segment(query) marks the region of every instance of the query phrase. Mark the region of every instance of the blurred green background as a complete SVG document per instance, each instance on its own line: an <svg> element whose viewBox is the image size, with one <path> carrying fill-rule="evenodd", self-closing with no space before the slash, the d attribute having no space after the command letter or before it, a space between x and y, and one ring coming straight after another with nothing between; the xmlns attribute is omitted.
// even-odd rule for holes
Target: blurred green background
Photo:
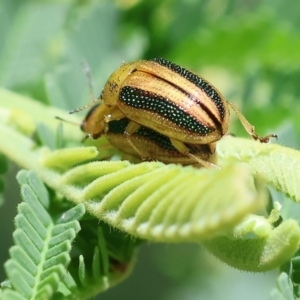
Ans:
<svg viewBox="0 0 300 300"><path fill-rule="evenodd" d="M249 120L254 123L259 134L275 133L279 135L278 143L299 149L300 77L300 2L289 0L165 0L140 1L136 0L103 1L82 0L48 1L0 0L0 86L31 97L50 106L56 106L65 110L70 110L86 104L89 100L88 86L82 68L82 62L87 61L92 73L95 96L99 95L108 77L122 62L157 57L164 57L198 73L214 84L228 100L237 104ZM96 299L159 299L163 300L178 299L267 299L270 291L275 285L276 271L265 274L248 274L232 270L221 264L197 245L143 245L136 266L131 277L118 286L101 295ZM8 256L8 248L12 243L11 232L13 228L13 220L19 200L18 189L14 179L17 167L9 163L9 171L5 178L4 203L0 211L2 229L0 258L2 263ZM233 124L229 131L240 136L247 136L233 114ZM6 277L0 269L0 282ZM279 199L283 196L274 194Z"/></svg>

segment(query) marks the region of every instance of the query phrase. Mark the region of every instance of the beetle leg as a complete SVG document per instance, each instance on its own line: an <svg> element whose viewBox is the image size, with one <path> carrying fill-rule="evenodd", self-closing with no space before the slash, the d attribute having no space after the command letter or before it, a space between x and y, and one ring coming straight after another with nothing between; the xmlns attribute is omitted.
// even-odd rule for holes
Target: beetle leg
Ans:
<svg viewBox="0 0 300 300"><path fill-rule="evenodd" d="M240 121L247 132L249 134L253 137L254 140L258 140L262 143L268 143L271 137L278 138L276 134L270 134L264 137L261 137L257 135L255 131L255 127L249 123L249 122L245 117L234 104L228 101L227 101L230 106L237 115Z"/></svg>
<svg viewBox="0 0 300 300"><path fill-rule="evenodd" d="M132 121L130 121L125 130L123 134L128 143L137 153L141 158L143 160L151 160L150 157L150 155L146 152L139 149L135 146L131 139L131 135L135 133L141 126L141 125Z"/></svg>
<svg viewBox="0 0 300 300"><path fill-rule="evenodd" d="M197 162L201 165L207 168L217 168L219 169L220 167L208 161L206 161L195 155L191 153L187 146L182 142L174 139L170 138L170 140L173 146L181 153L191 158Z"/></svg>

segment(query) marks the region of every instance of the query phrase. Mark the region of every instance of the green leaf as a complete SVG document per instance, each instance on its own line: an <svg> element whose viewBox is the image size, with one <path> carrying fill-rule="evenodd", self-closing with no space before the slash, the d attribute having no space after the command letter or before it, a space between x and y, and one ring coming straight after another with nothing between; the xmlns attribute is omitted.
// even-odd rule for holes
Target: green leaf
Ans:
<svg viewBox="0 0 300 300"><path fill-rule="evenodd" d="M214 238L211 240L204 243L204 246L217 257L228 264L238 269L255 272L264 272L280 266L290 259L298 249L300 241L300 229L298 223L294 220L288 220L283 222L273 230L267 220L262 217L253 216L248 218L247 223L252 222L253 229L249 228L246 229L247 235L241 236L233 229L233 235L222 236ZM239 224L239 228L244 225Z"/></svg>
<svg viewBox="0 0 300 300"><path fill-rule="evenodd" d="M78 156L80 156L80 161L82 162L91 160L97 158L98 152L95 147L79 147L77 148L68 148L62 149L45 154L43 158L43 163L46 167L50 166L54 169L62 171L62 170L66 170L71 167L76 166L78 163Z"/></svg>
<svg viewBox="0 0 300 300"><path fill-rule="evenodd" d="M224 164L229 161L242 161L248 164L255 175L263 178L275 189L284 193L293 200L298 203L300 202L300 187L298 183L300 176L300 168L296 168L300 163L300 152L294 149L275 144L264 144L247 139L238 139L230 137L227 137L220 140L217 146L218 155L220 164Z"/></svg>
<svg viewBox="0 0 300 300"><path fill-rule="evenodd" d="M82 230L77 237L74 247L74 252L80 254L72 259L69 269L69 273L65 276L58 289L58 292L55 299L87 299L107 289L127 277L131 271L135 260L136 248L139 242L119 231L115 231L110 227L95 219L91 220L81 220ZM122 258L118 255L117 249L128 255Z"/></svg>
<svg viewBox="0 0 300 300"><path fill-rule="evenodd" d="M204 169L198 170L192 167L182 168L181 166L171 165L167 166L160 163L143 163L136 165L131 165L126 162L93 162L75 167L64 174L56 175L62 177L52 187L76 203L83 202L90 213L101 220L105 220L113 226L139 237L155 241L198 241L230 228L239 222L247 213L257 210L265 205L264 189L260 187L256 192L251 174L246 166L229 166L220 170L210 170ZM43 164L48 167L63 169L71 165L62 158L72 156L77 163L86 159L81 153L94 150L87 147L82 149L70 149L58 150L44 157ZM225 185L229 188L220 197L220 192ZM165 181L165 185L160 184Z"/></svg>
<svg viewBox="0 0 300 300"><path fill-rule="evenodd" d="M3 195L2 194L5 188L5 184L3 179L2 176L3 175L7 172L8 166L8 162L6 158L3 154L0 153L0 208L3 205L4 201Z"/></svg>
<svg viewBox="0 0 300 300"><path fill-rule="evenodd" d="M41 145L43 145L47 147L52 150L54 150L56 147L56 139L54 133L43 123L39 123L37 127L37 137Z"/></svg>
<svg viewBox="0 0 300 300"><path fill-rule="evenodd" d="M8 284L2 284L3 292L3 297L13 297L11 292L18 297L22 295L27 299L48 299L52 297L56 299L74 299L73 297L80 299L86 299L95 295L124 279L132 269L137 242L127 235L119 232L112 234L111 229L103 224L99 226L99 221L92 219L83 220L81 226L77 220L84 215L84 206L80 204L58 215L51 213L51 203L47 189L33 171L23 171L18 173L18 181L21 186L21 194L24 201L18 207L18 214L15 219L16 229L13 236L16 245L10 248L10 259L4 264L9 280ZM77 256L70 257L71 245L75 237L77 237L74 253L82 253L78 256L80 263L78 267ZM83 234L77 231L83 225ZM123 252L123 258L118 252Z"/></svg>
<svg viewBox="0 0 300 300"><path fill-rule="evenodd" d="M49 209L49 203L48 194L43 184L34 172L31 171L26 173L23 171L19 176L19 181L22 182L21 189L21 194L23 201L18 207L18 213L15 219L15 223L16 229L13 235L15 244L10 250L10 258L5 264L5 270L15 293L10 290L4 289L4 295L22 295L27 299L35 298L40 299L44 297L49 298L54 294L58 287L59 283L65 275L67 271L67 267L70 261L70 256L71 244L80 229L78 220L82 217L85 211L83 205L79 205L66 212L69 217L64 220L60 218L60 223L52 218L46 209Z"/></svg>
<svg viewBox="0 0 300 300"><path fill-rule="evenodd" d="M6 173L8 169L8 162L6 158L3 154L0 153L0 175L2 175Z"/></svg>
<svg viewBox="0 0 300 300"><path fill-rule="evenodd" d="M44 2L46 3L26 2L16 11L18 12L15 16L13 26L11 26L10 31L7 35L6 41L0 61L0 81L3 86L9 87L23 85L39 80L46 63L45 59L49 54L47 51L57 31L62 25L67 15L69 5L65 3ZM37 24L43 24L43 26L37 26Z"/></svg>
<svg viewBox="0 0 300 300"><path fill-rule="evenodd" d="M277 280L276 286L277 287L273 289L270 295L270 300L292 300L296 299L293 294L293 287L292 283L290 279L286 273L281 273Z"/></svg>
<svg viewBox="0 0 300 300"><path fill-rule="evenodd" d="M82 133L78 129L80 125L80 119L75 115L69 115L66 111L60 110L54 107L50 107L42 104L29 98L4 89L0 87L0 116L1 112L6 117L0 118L1 122L6 124L18 131L24 133L24 128L28 128L25 131L29 137L36 130L37 124L42 123L46 124L50 129L51 131L56 132L59 121L54 117L58 116L62 118L78 124L78 126L68 124L64 128L64 137L69 140L78 141L83 137Z"/></svg>
<svg viewBox="0 0 300 300"><path fill-rule="evenodd" d="M57 128L56 137L56 141L55 145L56 147L54 148L58 149L63 148L65 144L64 142L63 129L63 125L60 123L59 123Z"/></svg>
<svg viewBox="0 0 300 300"><path fill-rule="evenodd" d="M11 290L4 289L6 290L2 291L0 289L0 294L1 300L24 300L29 299L25 297L19 293L15 291Z"/></svg>

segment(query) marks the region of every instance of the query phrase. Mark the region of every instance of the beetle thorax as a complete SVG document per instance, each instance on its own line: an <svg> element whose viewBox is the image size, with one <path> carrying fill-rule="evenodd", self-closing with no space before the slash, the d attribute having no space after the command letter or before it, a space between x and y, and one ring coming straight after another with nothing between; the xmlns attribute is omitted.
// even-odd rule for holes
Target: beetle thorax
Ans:
<svg viewBox="0 0 300 300"><path fill-rule="evenodd" d="M138 62L134 62L136 63L132 63L124 64L118 69L114 72L112 74L109 78L104 88L102 96L105 104L109 106L113 106L117 105L120 89L121 88L123 83L128 76L130 74L135 70L135 66L136 66Z"/></svg>

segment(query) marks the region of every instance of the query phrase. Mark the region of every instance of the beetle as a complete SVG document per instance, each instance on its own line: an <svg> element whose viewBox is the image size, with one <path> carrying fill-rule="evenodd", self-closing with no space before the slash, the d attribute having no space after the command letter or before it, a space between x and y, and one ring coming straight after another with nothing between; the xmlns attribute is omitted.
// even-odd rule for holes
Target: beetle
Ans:
<svg viewBox="0 0 300 300"><path fill-rule="evenodd" d="M124 137L124 132L130 121L128 118L123 118L119 120L109 121L107 124L105 135L111 145L125 153L143 160L157 160L166 163L176 163L184 165L197 164L194 158L191 158L179 152L172 144L169 138L145 126L140 126L138 130L131 135L131 140L135 147L136 148L131 147L131 146ZM216 164L216 157L215 153L216 147L216 143L204 144L206 145L196 144L188 144L186 145L190 152L192 154L202 159L209 166L209 164ZM92 112L89 116L92 117ZM138 149L138 152L135 150Z"/></svg>
<svg viewBox="0 0 300 300"><path fill-rule="evenodd" d="M254 139L264 143L268 142L270 137L277 137L274 133L260 138L255 132L254 126L250 124L234 104L226 100L215 87L203 78L188 70L174 63L162 58L155 58L150 60L145 60L124 64L110 76L98 100L101 104L92 108L81 125L81 129L95 139L106 133L108 129L107 124L112 121L117 121L125 118L129 121L123 133L123 137L134 151L142 155L144 145L135 145L132 138L133 134L143 127L148 128L168 138L170 142L177 151L206 167L213 165L208 159L195 155L187 145L211 145L223 137L227 132L230 122L230 107L236 113L244 128ZM72 113L77 112L88 106L69 112Z"/></svg>

